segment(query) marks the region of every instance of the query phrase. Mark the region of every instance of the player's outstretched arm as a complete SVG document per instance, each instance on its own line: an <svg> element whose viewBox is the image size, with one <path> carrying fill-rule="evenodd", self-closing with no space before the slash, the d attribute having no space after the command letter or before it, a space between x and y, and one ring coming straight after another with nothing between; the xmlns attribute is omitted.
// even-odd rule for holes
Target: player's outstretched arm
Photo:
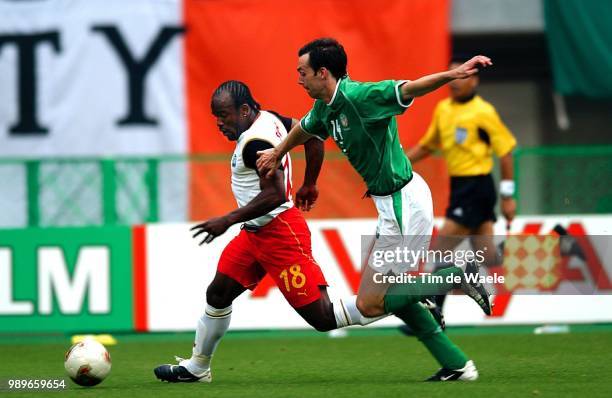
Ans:
<svg viewBox="0 0 612 398"><path fill-rule="evenodd" d="M324 157L324 142L314 137L304 143L306 162L304 181L303 185L299 189L296 194L296 206L303 211L310 211L318 198L318 189L316 186L316 182L319 175Z"/></svg>
<svg viewBox="0 0 612 398"><path fill-rule="evenodd" d="M210 219L191 228L195 233L192 238L196 238L203 233L207 233L206 234L200 244L212 242L217 236L222 235L231 225L257 218L266 214L287 201L284 185L284 176L282 170L276 169L270 178L260 177L260 186L261 192L252 200L244 206L233 211L223 216Z"/></svg>
<svg viewBox="0 0 612 398"><path fill-rule="evenodd" d="M412 98L424 95L455 79L464 79L478 73L479 68L483 68L492 65L490 58L480 55L478 55L456 68L446 71L424 76L418 79L404 83L400 88L401 95L404 102L408 101Z"/></svg>
<svg viewBox="0 0 612 398"><path fill-rule="evenodd" d="M408 157L411 163L416 163L416 162L425 158L429 156L432 152L430 149L421 145L416 145L416 146L409 149L406 154Z"/></svg>
<svg viewBox="0 0 612 398"><path fill-rule="evenodd" d="M266 150L257 152L258 158L256 163L258 171L261 176L272 177L274 171L278 168L280 161L283 157L287 153L296 146L304 143L313 137L308 134L302 129L299 124L294 125L286 138L276 147Z"/></svg>

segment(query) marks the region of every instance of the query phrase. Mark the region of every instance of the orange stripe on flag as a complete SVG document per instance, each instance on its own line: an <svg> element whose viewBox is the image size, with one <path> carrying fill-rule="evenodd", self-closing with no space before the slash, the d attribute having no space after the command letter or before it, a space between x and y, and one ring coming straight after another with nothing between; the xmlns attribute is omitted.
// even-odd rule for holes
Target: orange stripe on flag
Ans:
<svg viewBox="0 0 612 398"><path fill-rule="evenodd" d="M294 0L288 8L286 0L262 0L254 1L232 0L217 1L183 0L183 17L188 30L184 42L189 148L191 154L231 153L234 147L218 130L210 111L210 102L213 91L223 81L235 79L245 82L250 88L254 97L265 109L274 110L291 117L300 118L311 108L313 101L297 83L297 51L306 43L318 37L328 36L335 37L344 45L348 55L348 71L353 80L372 81L391 79L411 79L447 69L450 53L449 0L386 0L383 7L379 2L368 0L316 0L316 12L305 12L313 8L312 0ZM442 88L420 98L398 120L401 144L406 148L415 144L426 131L436 103L448 94L448 88ZM234 202L225 196L204 197L199 191L213 172L201 172L191 169L190 217L197 220L204 214L220 214L225 203ZM446 199L448 181L435 185L444 171L440 169L425 174L436 198L437 214L442 214ZM341 216L365 216L341 205ZM338 186L326 184L322 175L321 192L333 192ZM327 151L339 151L331 139L324 144ZM334 213L316 209L316 216L333 217ZM330 173L330 164L323 168L323 173ZM324 206L322 199L317 208Z"/></svg>

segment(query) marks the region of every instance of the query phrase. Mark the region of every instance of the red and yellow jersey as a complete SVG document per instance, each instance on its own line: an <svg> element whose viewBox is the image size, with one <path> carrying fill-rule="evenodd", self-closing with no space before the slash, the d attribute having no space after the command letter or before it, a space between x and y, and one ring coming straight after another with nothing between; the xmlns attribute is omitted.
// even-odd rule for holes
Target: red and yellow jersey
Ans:
<svg viewBox="0 0 612 398"><path fill-rule="evenodd" d="M419 141L420 145L430 150L441 150L448 166L449 176L469 176L489 174L493 166L492 154L502 157L511 151L516 145L516 141L513 135L503 123L494 107L479 96L475 97L464 103L454 101L450 98L440 101L436 107L431 123L424 137Z"/></svg>

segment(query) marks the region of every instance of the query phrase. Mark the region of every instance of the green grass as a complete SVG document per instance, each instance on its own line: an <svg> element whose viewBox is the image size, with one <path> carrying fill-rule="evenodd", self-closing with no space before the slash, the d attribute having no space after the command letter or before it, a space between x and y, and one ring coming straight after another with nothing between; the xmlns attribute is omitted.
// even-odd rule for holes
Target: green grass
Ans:
<svg viewBox="0 0 612 398"><path fill-rule="evenodd" d="M192 334L118 335L119 344L109 348L113 361L113 369L108 379L94 388L82 388L70 383L69 389L61 392L12 392L0 391L0 395L10 397L32 396L83 397L293 397L454 397L517 396L550 397L569 396L612 397L612 331L608 328L577 327L571 334L549 335L535 335L528 333L534 328L471 328L450 330L449 334L477 364L481 377L476 383L424 383L420 381L434 373L438 366L416 339L399 335L395 330L367 331L353 331L348 338L335 339L309 332L269 333L230 333L221 344L213 364L213 384L168 384L157 381L151 371L155 365L171 361L174 355L189 355ZM62 336L51 336L44 339L20 337L9 338L0 336L0 380L10 378L63 378L63 354L69 345L68 339Z"/></svg>

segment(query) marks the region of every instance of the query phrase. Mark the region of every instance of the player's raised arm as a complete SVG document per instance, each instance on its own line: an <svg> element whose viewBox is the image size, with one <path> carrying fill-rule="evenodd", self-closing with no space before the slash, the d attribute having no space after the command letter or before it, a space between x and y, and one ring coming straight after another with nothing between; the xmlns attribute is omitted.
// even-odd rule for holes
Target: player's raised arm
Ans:
<svg viewBox="0 0 612 398"><path fill-rule="evenodd" d="M283 157L287 153L296 146L303 144L313 137L305 132L298 123L294 125L286 138L276 147L266 150L257 152L258 157L256 165L260 175L268 177L272 177L274 171L278 168L280 161Z"/></svg>
<svg viewBox="0 0 612 398"><path fill-rule="evenodd" d="M404 83L400 88L403 101L408 101L412 98L424 95L436 89L453 80L466 78L478 73L479 68L493 65L489 57L478 55L456 68L446 71L424 76L418 79Z"/></svg>

